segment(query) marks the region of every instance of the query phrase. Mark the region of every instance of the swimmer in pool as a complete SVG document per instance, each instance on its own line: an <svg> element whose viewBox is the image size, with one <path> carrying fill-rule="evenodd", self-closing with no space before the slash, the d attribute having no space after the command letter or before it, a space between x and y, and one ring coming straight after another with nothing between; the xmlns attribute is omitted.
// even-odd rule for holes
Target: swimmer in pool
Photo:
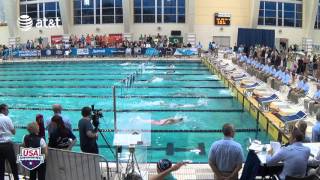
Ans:
<svg viewBox="0 0 320 180"><path fill-rule="evenodd" d="M170 74L175 73L175 67L172 63L169 67L171 69L167 71L166 74Z"/></svg>
<svg viewBox="0 0 320 180"><path fill-rule="evenodd" d="M168 106L172 107L170 108L192 108L200 105L190 104L173 104Z"/></svg>
<svg viewBox="0 0 320 180"><path fill-rule="evenodd" d="M203 101L204 100L200 100L196 103L198 104L177 104L171 103L173 104L169 104L169 107L174 108L193 108L197 107L206 106L208 103L209 102L205 100Z"/></svg>
<svg viewBox="0 0 320 180"><path fill-rule="evenodd" d="M173 93L172 95L174 96L187 96L188 98L189 96L197 96L198 94L195 93L192 93L192 92L185 92L185 93ZM170 95L171 95L171 94Z"/></svg>
<svg viewBox="0 0 320 180"><path fill-rule="evenodd" d="M183 120L183 118L166 118L168 119L156 120L144 120L144 122L149 123L155 125L163 126L166 125L170 125L182 122Z"/></svg>

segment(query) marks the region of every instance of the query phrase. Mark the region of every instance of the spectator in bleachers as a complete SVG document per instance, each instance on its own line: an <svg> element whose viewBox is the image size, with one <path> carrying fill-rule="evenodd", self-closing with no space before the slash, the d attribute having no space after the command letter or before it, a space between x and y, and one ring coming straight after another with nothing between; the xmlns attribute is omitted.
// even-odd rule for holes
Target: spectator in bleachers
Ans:
<svg viewBox="0 0 320 180"><path fill-rule="evenodd" d="M50 129L50 125L52 117L56 115L57 115L61 116L64 122L66 127L72 131L72 128L71 123L68 117L63 115L62 114L62 109L63 109L61 105L59 104L54 104L53 106L52 104L52 109L54 114L53 115L50 119L47 120L46 125L47 130L48 128L48 133L50 134L52 133L52 129Z"/></svg>
<svg viewBox="0 0 320 180"><path fill-rule="evenodd" d="M304 107L309 113L311 115L314 113L318 112L318 111L320 108L320 86L318 83L317 88L317 90L314 95L312 99L311 100L309 99L305 99L304 102Z"/></svg>
<svg viewBox="0 0 320 180"><path fill-rule="evenodd" d="M5 164L6 159L9 162L14 179L15 180L19 180L18 173L18 171L16 161L16 157L14 147L12 141L13 134L14 136L16 132L16 131L13 124L11 119L8 115L9 113L8 106L5 104L1 104L0 107L0 158L0 180L4 180Z"/></svg>
<svg viewBox="0 0 320 180"><path fill-rule="evenodd" d="M313 62L312 60L313 65L312 69L313 67L313 76L316 77L316 73L318 68L317 56L315 54L313 57Z"/></svg>
<svg viewBox="0 0 320 180"><path fill-rule="evenodd" d="M308 147L303 146L302 141L304 140L304 136L302 132L297 128L295 128L292 132L292 140L293 140L289 146L282 148L277 152L273 152L272 148L268 153L267 160L267 166L271 166L276 164L280 162L283 162L283 167L282 171L279 176L280 179L283 180L288 176L300 178L305 176L306 174L308 161L310 154L310 148Z"/></svg>
<svg viewBox="0 0 320 180"><path fill-rule="evenodd" d="M268 71L269 76L274 76L275 75L277 71L274 65L272 65L269 70L269 73Z"/></svg>
<svg viewBox="0 0 320 180"><path fill-rule="evenodd" d="M281 78L281 82L285 85L289 85L292 81L292 80L289 70L285 70L285 72L282 76Z"/></svg>
<svg viewBox="0 0 320 180"><path fill-rule="evenodd" d="M213 143L210 149L209 156L209 164L214 173L215 179L220 180L228 179L229 180L234 180L238 179L238 173L241 168L244 161L243 151L241 145L233 140L235 134L235 130L233 125L228 123L223 125L222 131L224 135L224 139L217 141Z"/></svg>
<svg viewBox="0 0 320 180"><path fill-rule="evenodd" d="M270 77L271 71L272 70L271 63L267 64L266 63L262 69L261 78L262 81L267 82L268 77Z"/></svg>
<svg viewBox="0 0 320 180"><path fill-rule="evenodd" d="M61 116L57 115L55 115L52 119L52 124L56 127L50 135L49 138L49 142L48 146L52 148L62 149L66 149L70 150L75 143L76 142L76 138L70 129L69 129L65 126Z"/></svg>
<svg viewBox="0 0 320 180"><path fill-rule="evenodd" d="M240 57L239 64L241 67L243 63L247 61L247 57L245 53L242 53Z"/></svg>
<svg viewBox="0 0 320 180"><path fill-rule="evenodd" d="M303 66L303 61L300 57L298 60L298 63L297 74L302 74L303 72L303 68L304 64Z"/></svg>
<svg viewBox="0 0 320 180"><path fill-rule="evenodd" d="M281 67L283 68L280 67L278 71L276 72L275 76L274 85L274 89L279 90L280 90L280 86L282 85L282 80L285 76L285 68Z"/></svg>
<svg viewBox="0 0 320 180"><path fill-rule="evenodd" d="M315 77L318 83L320 79L320 57L318 57L317 64L317 69L315 73Z"/></svg>
<svg viewBox="0 0 320 180"><path fill-rule="evenodd" d="M313 127L312 130L312 142L320 142L320 115L319 111L316 115L316 122Z"/></svg>
<svg viewBox="0 0 320 180"><path fill-rule="evenodd" d="M41 137L39 137L39 127L37 123L35 122L31 122L33 123L28 124L27 129L29 133L30 134L23 137L23 142L22 146L28 148L41 148L41 152L43 155L44 153L46 157L48 153L47 146L45 140ZM41 180L45 180L46 172L46 164L45 162L43 163L35 169L30 171L30 175L29 180L34 180L38 179Z"/></svg>
<svg viewBox="0 0 320 180"><path fill-rule="evenodd" d="M310 55L307 56L306 54L303 60L303 73L306 77L308 74L308 65L310 61L311 57Z"/></svg>
<svg viewBox="0 0 320 180"><path fill-rule="evenodd" d="M198 56L199 57L201 57L202 47L201 42L200 44L200 40L196 47L197 48Z"/></svg>

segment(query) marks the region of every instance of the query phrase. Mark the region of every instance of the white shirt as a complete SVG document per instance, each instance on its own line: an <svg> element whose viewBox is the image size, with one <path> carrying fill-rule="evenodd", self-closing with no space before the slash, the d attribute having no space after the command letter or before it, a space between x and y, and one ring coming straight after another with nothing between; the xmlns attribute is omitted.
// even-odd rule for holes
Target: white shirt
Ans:
<svg viewBox="0 0 320 180"><path fill-rule="evenodd" d="M14 129L14 127L11 119L10 118L10 117L3 115L5 114L0 114L0 143L4 143L12 141L11 140L13 135L11 131L15 130Z"/></svg>

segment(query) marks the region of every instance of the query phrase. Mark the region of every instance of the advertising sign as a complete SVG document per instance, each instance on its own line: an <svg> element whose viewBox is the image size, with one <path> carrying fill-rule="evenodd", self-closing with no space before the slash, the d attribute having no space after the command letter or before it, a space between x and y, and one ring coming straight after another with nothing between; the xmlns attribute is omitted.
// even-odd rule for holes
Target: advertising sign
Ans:
<svg viewBox="0 0 320 180"><path fill-rule="evenodd" d="M83 48L79 49L76 49L77 53L76 51L76 55L89 55L89 49L87 48Z"/></svg>
<svg viewBox="0 0 320 180"><path fill-rule="evenodd" d="M40 53L42 53L38 50L21 50L18 52L18 56L21 57L31 57L40 56Z"/></svg>

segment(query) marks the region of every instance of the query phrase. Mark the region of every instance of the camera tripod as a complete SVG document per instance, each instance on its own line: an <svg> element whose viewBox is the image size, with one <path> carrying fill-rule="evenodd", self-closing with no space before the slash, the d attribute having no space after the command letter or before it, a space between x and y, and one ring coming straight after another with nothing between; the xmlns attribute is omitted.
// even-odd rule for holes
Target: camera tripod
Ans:
<svg viewBox="0 0 320 180"><path fill-rule="evenodd" d="M125 173L125 177L129 176L130 175L135 174L135 167L137 167L138 173L138 174L141 178L141 172L136 158L135 151L135 147L129 147L129 158L127 164Z"/></svg>
<svg viewBox="0 0 320 180"><path fill-rule="evenodd" d="M112 154L115 159L117 157L113 150L112 149L112 148L108 141L103 133L101 129L97 128L97 130L100 134L102 137L108 148Z"/></svg>

